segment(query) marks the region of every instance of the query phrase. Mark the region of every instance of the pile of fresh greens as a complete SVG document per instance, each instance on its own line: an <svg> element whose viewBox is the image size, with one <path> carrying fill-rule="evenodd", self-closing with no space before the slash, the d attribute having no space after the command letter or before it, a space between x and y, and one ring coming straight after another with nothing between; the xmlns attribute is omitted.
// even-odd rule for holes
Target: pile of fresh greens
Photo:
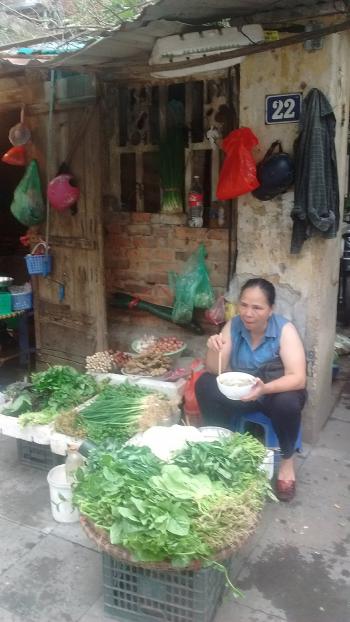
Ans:
<svg viewBox="0 0 350 622"><path fill-rule="evenodd" d="M86 430L87 437L95 442L100 442L107 438L114 438L123 443L137 432L141 432L152 426L166 422L171 417L174 407L168 398L162 394L145 388L125 383L118 386L107 386L91 404L79 411L78 424Z"/></svg>
<svg viewBox="0 0 350 622"><path fill-rule="evenodd" d="M172 463L166 463L154 456L148 447L126 446L116 451L95 451L86 468L78 473L78 480L74 490L74 501L83 515L87 516L95 525L107 530L112 544L123 546L139 561L167 561L177 566L185 566L195 559L210 561L218 550L240 544L254 527L266 496L272 495L270 485L261 465L265 452L263 445L249 435L237 435L212 443L207 442L191 444L177 455Z"/></svg>
<svg viewBox="0 0 350 622"><path fill-rule="evenodd" d="M33 424L43 424L52 421L59 412L79 405L98 393L100 387L92 376L80 373L70 366L52 366L48 370L31 374L30 382L23 387L23 383L16 383L8 387L6 395L11 401L4 407L4 414L15 416L19 416L19 420L22 425Z"/></svg>

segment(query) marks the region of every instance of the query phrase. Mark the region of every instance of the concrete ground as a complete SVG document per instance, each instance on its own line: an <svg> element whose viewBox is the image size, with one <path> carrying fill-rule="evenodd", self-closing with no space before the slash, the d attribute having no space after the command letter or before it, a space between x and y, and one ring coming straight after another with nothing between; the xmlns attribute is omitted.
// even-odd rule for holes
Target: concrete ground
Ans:
<svg viewBox="0 0 350 622"><path fill-rule="evenodd" d="M297 497L291 504L268 504L257 531L235 559L233 581L245 593L240 602L226 596L214 622L350 622L350 383L345 383L339 400L316 446L304 449L304 455L296 458L298 473ZM1 468L0 497L0 622L104 622L111 619L103 614L101 559L92 542L87 539L78 524L70 525L55 523L51 515L46 473L20 464L17 457L15 440L0 435L0 464Z"/></svg>

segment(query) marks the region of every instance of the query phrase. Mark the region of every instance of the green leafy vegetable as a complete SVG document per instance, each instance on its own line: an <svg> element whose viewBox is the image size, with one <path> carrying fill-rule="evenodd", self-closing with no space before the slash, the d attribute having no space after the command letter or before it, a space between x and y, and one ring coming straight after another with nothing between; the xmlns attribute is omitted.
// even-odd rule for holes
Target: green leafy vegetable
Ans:
<svg viewBox="0 0 350 622"><path fill-rule="evenodd" d="M31 383L16 383L8 389L7 395L11 400L4 409L5 414L20 416L19 420L22 425L45 423L52 421L58 413L83 403L98 393L101 388L93 377L79 372L70 366L52 366L48 370L31 374Z"/></svg>
<svg viewBox="0 0 350 622"><path fill-rule="evenodd" d="M173 464L168 464L155 457L147 447L126 446L118 450L94 451L85 470L80 471L74 491L74 502L83 514L99 527L108 531L111 543L125 547L138 561L169 561L175 566L185 566L194 560L210 561L217 551L229 546L236 546L253 530L265 499L271 490L265 474L260 468L265 451L261 444L247 435L236 435L232 438L212 443L194 443L178 454Z"/></svg>

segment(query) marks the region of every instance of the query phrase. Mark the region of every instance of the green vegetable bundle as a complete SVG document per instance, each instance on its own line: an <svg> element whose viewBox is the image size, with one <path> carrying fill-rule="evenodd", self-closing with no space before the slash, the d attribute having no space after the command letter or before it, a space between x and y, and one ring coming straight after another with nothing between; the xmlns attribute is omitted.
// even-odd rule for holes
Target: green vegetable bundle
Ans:
<svg viewBox="0 0 350 622"><path fill-rule="evenodd" d="M109 437L124 442L137 432L141 432L155 425L164 423L170 418L173 412L173 405L165 395L137 386L127 383L117 386L107 386L90 405L80 411L79 416L82 425L87 431L87 436L92 440L97 442Z"/></svg>
<svg viewBox="0 0 350 622"><path fill-rule="evenodd" d="M82 513L97 526L107 531L112 544L121 546L128 550L136 561L151 562L167 561L176 566L185 566L195 560L212 560L217 552L228 547L237 547L254 528L267 495L272 495L269 483L261 464L265 451L260 442L247 435L237 435L212 444L206 443L193 444L178 454L175 463L167 464L155 457L147 447L127 446L115 452L96 452L86 469L80 472L74 492L74 501ZM203 462L208 455L208 465Z"/></svg>
<svg viewBox="0 0 350 622"><path fill-rule="evenodd" d="M31 382L22 388L20 384L9 388L9 395L13 400L5 409L5 414L19 416L19 420L22 425L33 424L42 424L50 422L60 412L81 404L98 393L100 387L92 376L80 373L70 366L52 366L48 370L31 374Z"/></svg>
<svg viewBox="0 0 350 622"><path fill-rule="evenodd" d="M179 213L183 212L183 202L184 168L184 151L185 147L183 126L170 128L163 136L159 145L159 169L163 194L162 195L162 212L171 213Z"/></svg>

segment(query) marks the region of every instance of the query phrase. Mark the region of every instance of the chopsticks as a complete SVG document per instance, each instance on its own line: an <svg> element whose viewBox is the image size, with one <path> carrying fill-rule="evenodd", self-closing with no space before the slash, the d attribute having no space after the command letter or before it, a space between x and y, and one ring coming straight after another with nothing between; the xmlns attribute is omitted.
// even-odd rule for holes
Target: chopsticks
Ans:
<svg viewBox="0 0 350 622"><path fill-rule="evenodd" d="M221 349L218 354L218 375L221 375L222 371L222 354Z"/></svg>

